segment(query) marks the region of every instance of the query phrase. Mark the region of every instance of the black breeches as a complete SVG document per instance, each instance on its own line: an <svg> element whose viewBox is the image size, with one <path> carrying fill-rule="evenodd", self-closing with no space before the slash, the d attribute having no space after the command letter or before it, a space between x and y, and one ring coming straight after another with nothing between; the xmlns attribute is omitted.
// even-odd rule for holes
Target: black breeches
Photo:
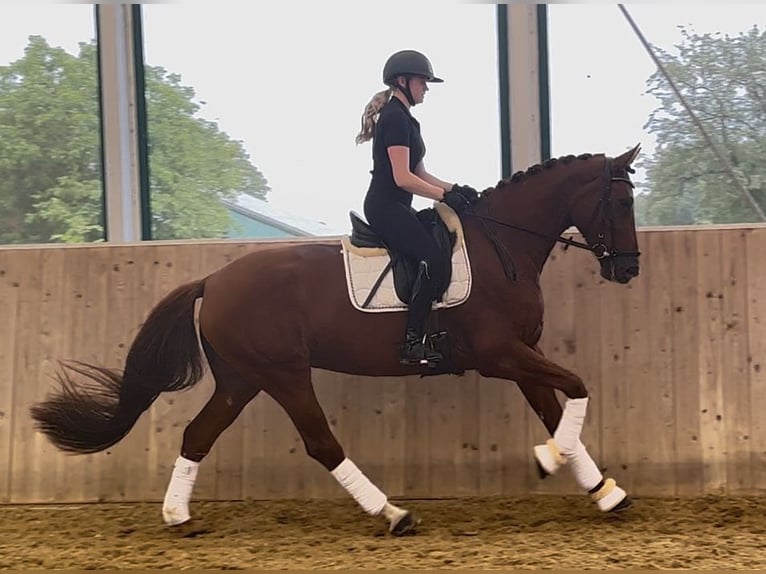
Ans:
<svg viewBox="0 0 766 574"><path fill-rule="evenodd" d="M435 240L430 236L412 208L400 203L381 204L365 203L365 215L369 224L390 249L416 261L425 261L427 265L427 273L422 278L421 287L409 303L409 311L407 327L414 329L421 333L429 313L432 301L438 297L437 288L443 284L446 254L440 250Z"/></svg>

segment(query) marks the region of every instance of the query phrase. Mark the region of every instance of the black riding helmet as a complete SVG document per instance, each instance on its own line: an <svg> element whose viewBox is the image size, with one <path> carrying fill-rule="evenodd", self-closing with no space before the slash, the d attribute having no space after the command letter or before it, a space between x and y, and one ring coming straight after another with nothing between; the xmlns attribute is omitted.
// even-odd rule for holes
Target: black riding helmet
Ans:
<svg viewBox="0 0 766 574"><path fill-rule="evenodd" d="M416 105L411 94L409 82L411 78L416 76L425 78L427 82L442 83L444 80L434 75L432 66L428 58L423 54L414 50L403 50L395 53L389 57L384 66L383 73L383 80L386 85L399 87L394 83L395 78L399 76L404 76L408 79L405 86L402 90L409 101L410 105Z"/></svg>

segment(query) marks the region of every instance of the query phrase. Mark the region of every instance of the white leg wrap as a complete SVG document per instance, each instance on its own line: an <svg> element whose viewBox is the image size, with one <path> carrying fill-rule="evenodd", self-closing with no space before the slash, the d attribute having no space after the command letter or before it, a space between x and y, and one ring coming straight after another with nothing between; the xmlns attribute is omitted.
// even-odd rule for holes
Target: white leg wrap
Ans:
<svg viewBox="0 0 766 574"><path fill-rule="evenodd" d="M375 486L359 469L350 459L345 458L331 473L341 486L354 498L364 511L371 515L377 515L386 507L387 501L386 495Z"/></svg>
<svg viewBox="0 0 766 574"><path fill-rule="evenodd" d="M588 401L588 397L575 399L567 399L561 419L553 437L562 454L567 456L574 452L579 441L581 432L585 417Z"/></svg>
<svg viewBox="0 0 766 574"><path fill-rule="evenodd" d="M199 463L186 459L180 455L176 460L164 499L162 511L165 523L172 526L181 524L190 520L189 503L198 472Z"/></svg>
<svg viewBox="0 0 766 574"><path fill-rule="evenodd" d="M622 501L628 495L623 489L616 485L615 479L609 478L599 490L591 495L591 497L596 503L601 511L606 512L610 511Z"/></svg>
<svg viewBox="0 0 766 574"><path fill-rule="evenodd" d="M590 456L582 442L578 440L575 450L567 455L567 460L569 463L575 480L579 486L587 492L593 489L602 481L603 476L596 464Z"/></svg>
<svg viewBox="0 0 766 574"><path fill-rule="evenodd" d="M557 445L553 439L548 439L544 445L538 445L534 447L534 454L538 462L548 475L552 475L556 473L561 466L567 462L567 459L561 455Z"/></svg>

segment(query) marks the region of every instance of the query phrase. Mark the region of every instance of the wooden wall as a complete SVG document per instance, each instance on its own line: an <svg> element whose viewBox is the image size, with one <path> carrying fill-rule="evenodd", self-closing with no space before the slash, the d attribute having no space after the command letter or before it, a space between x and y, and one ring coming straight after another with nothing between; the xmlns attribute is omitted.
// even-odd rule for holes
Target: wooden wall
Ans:
<svg viewBox="0 0 766 574"><path fill-rule="evenodd" d="M600 281L595 260L585 252L555 248L543 277L547 309L543 346L549 356L582 375L593 394L583 440L604 470L634 495L695 495L705 493L757 493L766 489L766 312L766 228L734 228L641 230L642 274L627 287ZM0 502L70 502L105 500L161 500L183 429L210 395L211 379L189 392L163 395L122 443L104 453L88 456L60 455L33 427L27 409L50 390L57 359L73 358L119 367L137 328L152 305L177 284L207 273L263 243L199 243L0 248ZM318 396L347 454L391 497L420 497L579 492L568 470L545 482L538 481L531 455L531 447L547 435L513 384L477 376L391 379L353 377L318 371L315 378ZM195 495L196 499L220 499L346 496L325 470L308 457L287 416L266 396L259 396L225 434L202 465Z"/></svg>

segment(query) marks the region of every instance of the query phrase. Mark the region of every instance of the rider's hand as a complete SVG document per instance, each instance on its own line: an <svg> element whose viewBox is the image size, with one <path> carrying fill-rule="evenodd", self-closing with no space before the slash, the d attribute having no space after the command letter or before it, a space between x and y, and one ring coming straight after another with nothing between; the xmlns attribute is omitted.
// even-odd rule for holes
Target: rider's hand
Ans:
<svg viewBox="0 0 766 574"><path fill-rule="evenodd" d="M470 186L466 185L454 184L451 191L456 191L463 195L470 204L476 203L479 199L479 195L478 191L474 188Z"/></svg>
<svg viewBox="0 0 766 574"><path fill-rule="evenodd" d="M460 191L453 188L445 192L441 201L445 203L457 213L460 214L467 210L471 205L470 200Z"/></svg>

